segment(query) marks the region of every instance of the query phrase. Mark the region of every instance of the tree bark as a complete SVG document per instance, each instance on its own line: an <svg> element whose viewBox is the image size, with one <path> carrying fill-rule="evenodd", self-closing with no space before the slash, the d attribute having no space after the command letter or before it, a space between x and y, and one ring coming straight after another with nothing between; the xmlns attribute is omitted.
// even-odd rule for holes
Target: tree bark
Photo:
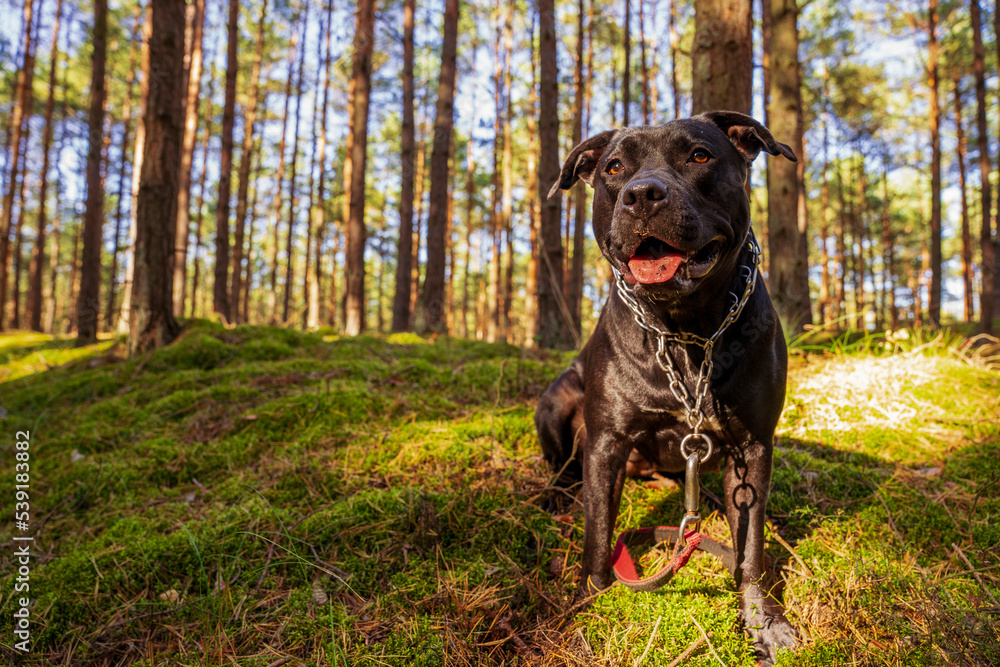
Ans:
<svg viewBox="0 0 1000 667"><path fill-rule="evenodd" d="M422 298L424 320L422 329L426 332L446 330L446 324L444 316L445 290L445 237L447 222L448 159L453 132L454 99L457 49L457 31L459 12L459 0L446 0L445 5L440 77L438 87L430 172L431 179L427 228L427 258Z"/></svg>
<svg viewBox="0 0 1000 667"><path fill-rule="evenodd" d="M106 60L107 0L94 0L94 17L91 95L89 117L89 145L86 169L87 195L84 222L80 278L80 290L77 302L77 345L85 345L96 341L99 311L103 206L104 194L101 173L102 150L104 137L105 69Z"/></svg>
<svg viewBox="0 0 1000 667"><path fill-rule="evenodd" d="M503 86L503 66L501 58L502 31L498 4L496 8L496 33L494 45L494 58L495 62L493 82L495 91L493 157L493 165L490 214L490 226L492 245L492 253L490 257L487 301L488 317L485 328L487 342L497 342L500 338L501 267L502 239L501 198L503 159L503 102L505 93Z"/></svg>
<svg viewBox="0 0 1000 667"><path fill-rule="evenodd" d="M650 82L649 69L647 64L646 49L645 16L644 5L645 7L645 0L638 0L639 4L640 44L640 65L642 81L642 103L643 125L650 125Z"/></svg>
<svg viewBox="0 0 1000 667"><path fill-rule="evenodd" d="M669 35L670 56L671 66L671 90L673 101L675 119L680 118L680 96L677 77L677 56L679 49L679 36L676 29L677 13L676 5L679 0L670 0L669 21L669 25L668 29Z"/></svg>
<svg viewBox="0 0 1000 667"><path fill-rule="evenodd" d="M128 259L125 269L125 278L123 288L123 299L118 321L118 333L128 335L131 316L132 291L135 265L134 256L136 232L137 203L140 178L144 155L145 135L146 135L145 120L148 103L148 94L150 74L150 65L149 46L152 28L152 4L146 3L142 31L142 43L140 47L140 64L142 75L140 82L140 113L134 143L132 165L129 222L129 245L125 255Z"/></svg>
<svg viewBox="0 0 1000 667"><path fill-rule="evenodd" d="M513 161L512 129L513 111L511 63L513 47L513 1L509 0L503 33L504 45L503 101L504 113L502 124L503 142L503 152L501 166L502 189L500 227L504 234L505 246L504 280L502 289L497 292L502 294L502 306L499 306L498 339L505 342L510 341L510 307L512 296L513 245L512 240L513 183L512 175Z"/></svg>
<svg viewBox="0 0 1000 667"><path fill-rule="evenodd" d="M536 116L537 92L537 70L535 40L535 13L531 11L529 39L530 49L531 85L528 97L528 110L526 119L528 131L527 172L527 204L529 219L529 243L530 247L527 268L525 295L525 346L531 348L535 347L538 324L537 294L538 288L539 228L538 190L531 186L537 182L537 167L536 163L537 147ZM592 41L587 55L592 55ZM591 13L591 31L593 25ZM589 80L587 84L589 90Z"/></svg>
<svg viewBox="0 0 1000 667"><path fill-rule="evenodd" d="M623 126L628 127L630 123L631 83L631 55L630 51L631 47L631 0L625 0L625 10L623 30L624 34L623 39L624 63L623 72Z"/></svg>
<svg viewBox="0 0 1000 667"><path fill-rule="evenodd" d="M393 302L391 329L396 332L410 330L411 277L413 262L413 224L415 123L414 116L414 22L415 0L403 0L403 79L402 83L403 101L401 136L401 163L400 222L397 252L396 278Z"/></svg>
<svg viewBox="0 0 1000 667"><path fill-rule="evenodd" d="M802 253L805 233L800 207L800 185L802 176L796 163L779 158L767 160L768 181L768 225L769 289L777 310L787 330L799 332L812 323L809 299L808 264ZM770 38L768 42L770 61L767 122L775 137L792 137L802 162L802 111L798 55L797 0L772 0L764 5L770 9Z"/></svg>
<svg viewBox="0 0 1000 667"><path fill-rule="evenodd" d="M928 23L928 43L929 59L928 82L930 90L930 129L932 154L931 171L931 207L929 244L931 277L928 310L928 315L932 326L940 327L941 315L942 282L941 193L940 105L938 94L938 59L939 45L937 40L936 29L938 18L938 0L929 0Z"/></svg>
<svg viewBox="0 0 1000 667"><path fill-rule="evenodd" d="M575 209L573 244L569 285L569 306L572 317L572 326L577 335L581 334L585 228L587 217L587 194L585 182L579 181L574 189ZM575 90L573 137L573 146L578 145L583 139L583 121L585 98L587 91L584 81L583 61L584 57L584 0L578 0L576 67L574 78ZM648 125L648 80L645 62L645 40L642 25L643 12L642 8L643 0L639 0L640 4L641 49L644 93L643 102L644 123ZM592 72L588 70L588 75L592 76Z"/></svg>
<svg viewBox="0 0 1000 667"><path fill-rule="evenodd" d="M47 206L50 160L50 151L53 134L53 113L55 105L55 94L57 86L56 76L59 62L58 39L63 2L58 0L52 33L49 79L48 84L49 91L45 105L42 147L43 157L40 177L41 181L39 189L39 210L36 237L31 258L28 302L29 324L33 331L42 331L42 279L45 266L45 252L46 228L48 223Z"/></svg>
<svg viewBox="0 0 1000 667"><path fill-rule="evenodd" d="M351 138L351 151L352 173L350 187L350 205L346 228L347 234L347 245L345 275L345 333L352 336L360 334L365 329L365 277L364 254L366 233L364 217L365 201L365 180L367 149L367 135L374 35L375 0L358 0L352 71L352 95L350 101L352 119Z"/></svg>
<svg viewBox="0 0 1000 667"><path fill-rule="evenodd" d="M959 193L961 212L962 246L961 256L964 293L963 320L970 323L974 319L973 305L972 246L968 201L966 194L966 142L964 129L962 95L961 88L961 75L957 69L953 72L954 82L954 110L957 135L956 154L956 159L959 175Z"/></svg>
<svg viewBox="0 0 1000 667"><path fill-rule="evenodd" d="M298 40L305 27L304 21L296 19L296 28L289 47L288 72L284 92L284 108L282 118L282 129L278 152L279 163L274 181L275 185L270 214L272 243L269 264L270 290L267 295L268 314L270 325L276 324L277 306L276 302L280 229L280 222L282 207L282 196L286 166L287 132ZM345 163L345 174L350 170L349 148Z"/></svg>
<svg viewBox="0 0 1000 667"><path fill-rule="evenodd" d="M545 200L548 189L558 180L560 171L559 156L558 74L554 0L539 0L540 32L540 112L539 116L540 152L538 183L538 196L542 202L540 216L540 253L541 262L538 285L538 307L539 315L537 333L541 347L550 348L570 348L573 344L567 321L567 306L561 287L561 277L563 273L563 250L560 235L561 194L557 193L552 199Z"/></svg>
<svg viewBox="0 0 1000 667"><path fill-rule="evenodd" d="M411 329L415 324L419 294L420 278L419 252L421 247L424 193L426 177L426 143L424 139L427 133L426 124L422 121L419 130L416 151L417 150L415 176L414 212L414 225L411 242L412 249L410 283L409 321Z"/></svg>
<svg viewBox="0 0 1000 667"><path fill-rule="evenodd" d="M475 207L475 180L474 133L477 122L475 116L470 114L470 123L466 159L466 176L465 191L466 199L465 234L465 249L462 291L461 316L455 334L462 337L469 337L468 317L469 313L469 276L471 263L472 247L473 216ZM479 46L478 39L473 35L471 47L471 70L469 78L472 83L472 93L471 108L475 109L477 102L477 91L475 61ZM533 108L528 117L529 125L533 123ZM529 164L532 159L529 152Z"/></svg>
<svg viewBox="0 0 1000 667"><path fill-rule="evenodd" d="M201 148L202 160L199 182L199 192L196 206L195 247L190 309L190 317L196 317L199 296L202 256L202 237L206 180L209 151L209 141L211 134L212 105L211 101L214 90L214 80L210 74L208 84L208 93L206 97L204 124Z"/></svg>
<svg viewBox="0 0 1000 667"><path fill-rule="evenodd" d="M829 228L829 215L831 211L828 171L830 166L829 159L829 131L828 94L826 77L824 79L822 120L823 118L823 160L821 184L821 206L819 242L821 258L821 279L819 295L819 316L821 325L828 325L831 320L831 294L830 261L828 248Z"/></svg>
<svg viewBox="0 0 1000 667"><path fill-rule="evenodd" d="M256 118L259 92L259 83L264 43L264 35L267 12L267 0L261 3L260 16L258 21L254 57L251 70L247 104L244 115L244 124L240 162L238 171L237 204L234 224L235 228L232 267L232 284L229 319L233 322L241 322L240 309L242 299L243 261L243 253L246 232L247 204L251 167L253 162Z"/></svg>
<svg viewBox="0 0 1000 667"><path fill-rule="evenodd" d="M135 252L134 299L131 315L129 353L133 357L170 343L180 330L173 313L171 262L178 201L179 177L177 166L180 160L184 135L184 97L183 74L184 44L184 0L158 0L153 7L150 49L151 74L146 118L145 157L142 169L137 207L137 229Z"/></svg>
<svg viewBox="0 0 1000 667"><path fill-rule="evenodd" d="M174 246L172 295L173 301L172 309L175 317L183 316L185 299L188 238L190 231L189 213L193 154L197 136L198 109L203 55L202 49L205 11L205 0L194 0L194 12L191 25L191 42L189 62L185 75L187 79L184 128L179 169L177 215Z"/></svg>
<svg viewBox="0 0 1000 667"><path fill-rule="evenodd" d="M735 111L746 114L751 114L752 68L752 13L750 0L695 0L695 32L692 53L692 115L716 109Z"/></svg>
<svg viewBox="0 0 1000 667"><path fill-rule="evenodd" d="M970 0L971 18L972 22L975 86L977 105L976 117L978 158L981 185L980 196L982 221L980 233L981 262L980 331L984 333L992 333L992 327L994 296L995 246L992 240L992 197L990 179L990 162L988 144L988 133L986 115L986 90L985 83L984 50L982 38L982 22L979 0Z"/></svg>
<svg viewBox="0 0 1000 667"><path fill-rule="evenodd" d="M138 49L137 44L141 31L140 24L141 6L136 4L134 17L135 21L134 34L130 44L129 61L129 68L126 74L126 90L122 110L123 131L120 144L121 152L118 175L118 190L116 200L114 240L106 312L106 322L109 329L114 328L117 314L115 307L118 269L118 257L121 250L121 231L123 219L123 206L126 180L127 148L131 143L132 99L134 85L135 61ZM130 201L130 208L134 206L134 201Z"/></svg>
<svg viewBox="0 0 1000 667"><path fill-rule="evenodd" d="M310 225L314 238L314 254L311 264L307 263L307 310L305 322L308 329L316 330L319 326L320 316L320 292L322 248L322 242L325 234L324 197L327 121L328 92L330 83L332 15L333 0L327 0L326 11L326 27L324 53L322 59L324 75L322 102L319 110L320 122L319 137L314 137L314 141L318 174L314 190L310 188L311 197L310 204Z"/></svg>
<svg viewBox="0 0 1000 667"><path fill-rule="evenodd" d="M22 20L24 28L23 55L22 65L17 75L15 84L17 91L10 119L10 150L5 181L6 187L0 207L0 332L6 325L6 302L8 275L10 260L9 234L12 226L14 200L19 190L19 180L22 176L22 157L26 150L28 125L26 121L30 118L33 105L34 49L36 28L34 20L34 0L24 2ZM96 17L99 11L95 5L95 31L96 29ZM103 89L103 77L100 89ZM98 160L100 148L98 143ZM95 33L95 48L97 35Z"/></svg>
<svg viewBox="0 0 1000 667"><path fill-rule="evenodd" d="M239 66L237 52L239 37L238 21L239 17L239 0L229 0L228 37L228 47L225 92L221 131L221 140L220 173L216 214L216 245L213 296L213 311L228 319L230 314L229 299L229 273L230 251L229 226L233 147L233 130L235 118L235 102L237 77Z"/></svg>
<svg viewBox="0 0 1000 667"><path fill-rule="evenodd" d="M288 227L286 241L286 267L282 314L281 322L286 325L289 320L290 302L294 279L294 232L297 209L297 186L296 182L302 95L307 38L307 34L303 31L303 38L300 45L301 51L298 67L296 90L296 107L293 128L293 141L289 180L289 204ZM303 25L308 27L309 4L306 2L303 17Z"/></svg>

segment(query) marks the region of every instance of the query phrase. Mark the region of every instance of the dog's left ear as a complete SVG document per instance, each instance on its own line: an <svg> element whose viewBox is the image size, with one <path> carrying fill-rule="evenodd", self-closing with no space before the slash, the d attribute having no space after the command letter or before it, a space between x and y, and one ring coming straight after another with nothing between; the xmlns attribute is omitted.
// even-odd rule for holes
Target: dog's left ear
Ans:
<svg viewBox="0 0 1000 667"><path fill-rule="evenodd" d="M553 184L546 198L551 199L560 189L569 190L579 178L589 185L593 185L593 176L597 165L604 151L618 130L608 130L587 139L575 147L567 157L562 167L559 180Z"/></svg>
<svg viewBox="0 0 1000 667"><path fill-rule="evenodd" d="M714 111L701 114L701 118L716 125L728 137L730 141L743 156L748 164L754 160L762 150L775 157L779 155L797 163L797 158L791 148L787 145L776 141L770 131L763 125L751 117L740 113L729 111Z"/></svg>

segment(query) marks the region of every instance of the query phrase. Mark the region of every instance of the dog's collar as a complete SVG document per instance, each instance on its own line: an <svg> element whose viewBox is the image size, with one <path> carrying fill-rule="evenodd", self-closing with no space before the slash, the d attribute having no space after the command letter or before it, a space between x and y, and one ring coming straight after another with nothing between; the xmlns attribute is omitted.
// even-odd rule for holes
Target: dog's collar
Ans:
<svg viewBox="0 0 1000 667"><path fill-rule="evenodd" d="M649 316L634 288L627 283L622 273L616 269L617 291L619 297L632 313L637 325L667 342L696 345L706 350L710 349L728 327L738 319L756 286L761 260L761 250L751 226L745 245L752 257L752 266L741 265L741 273L745 272L744 280L746 281L742 296L738 297L733 292L729 293L733 300L730 310L720 326L712 336L707 338L689 332L679 331L672 331L663 327L655 318Z"/></svg>
<svg viewBox="0 0 1000 667"><path fill-rule="evenodd" d="M708 446L703 461L710 457L713 447L711 439L699 431L706 418L702 408L714 367L712 356L714 346L725 330L739 318L756 286L761 258L761 250L751 227L748 233L746 245L752 256L752 266L742 266L741 270L746 272L746 282L742 296L738 298L732 291L733 302L727 315L718 329L711 337L707 338L688 332L675 332L664 328L654 319L649 317L639 298L620 272L617 274L618 296L632 313L636 322L641 328L655 336L657 343L656 362L668 374L670 391L684 407L687 422L692 431L682 444L682 455L688 458L684 446L689 438L700 439ZM667 349L667 342L696 345L704 349L704 358L700 367L693 397L677 371Z"/></svg>

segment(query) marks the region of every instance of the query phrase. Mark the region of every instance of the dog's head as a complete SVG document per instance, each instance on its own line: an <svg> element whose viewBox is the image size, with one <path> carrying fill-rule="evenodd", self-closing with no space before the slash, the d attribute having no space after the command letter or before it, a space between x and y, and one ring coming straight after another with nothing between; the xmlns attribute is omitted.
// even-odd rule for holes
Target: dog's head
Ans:
<svg viewBox="0 0 1000 667"><path fill-rule="evenodd" d="M553 185L548 197L582 179L594 188L593 219L595 235L604 256L643 295L656 300L672 300L691 294L708 276L733 272L750 225L749 202L745 188L749 166L761 151L797 161L792 149L776 141L768 129L747 115L718 110L655 127L645 126L606 131L586 140L572 150L562 168L559 181Z"/></svg>

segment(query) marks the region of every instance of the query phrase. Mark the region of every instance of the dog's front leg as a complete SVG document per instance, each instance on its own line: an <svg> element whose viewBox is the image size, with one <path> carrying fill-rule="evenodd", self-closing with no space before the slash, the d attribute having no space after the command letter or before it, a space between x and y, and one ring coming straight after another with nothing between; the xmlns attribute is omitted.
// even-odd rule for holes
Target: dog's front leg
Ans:
<svg viewBox="0 0 1000 667"><path fill-rule="evenodd" d="M611 438L598 436L589 442L583 458L584 504L584 515L583 568L579 594L588 595L607 588L612 582L610 563L612 537L620 502L625 476L625 468L629 452L622 453L615 445Z"/></svg>
<svg viewBox="0 0 1000 667"><path fill-rule="evenodd" d="M724 474L725 505L732 536L736 558L735 581L741 596L741 611L746 629L754 640L754 649L760 664L771 665L776 658L777 649L784 647L795 647L798 635L787 619L779 602L772 596L765 583L764 548L765 507L769 490L772 460L771 446L752 440L743 450L727 458Z"/></svg>

